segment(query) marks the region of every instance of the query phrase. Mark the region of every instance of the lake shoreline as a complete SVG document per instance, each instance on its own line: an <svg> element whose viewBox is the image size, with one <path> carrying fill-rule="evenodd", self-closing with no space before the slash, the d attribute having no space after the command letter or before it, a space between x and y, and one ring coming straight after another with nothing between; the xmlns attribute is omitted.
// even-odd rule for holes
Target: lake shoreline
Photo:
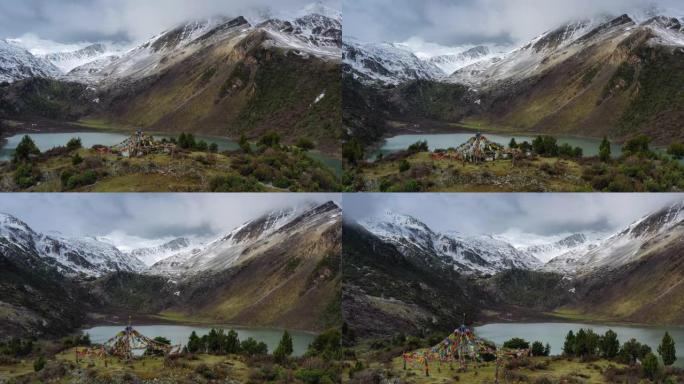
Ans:
<svg viewBox="0 0 684 384"><path fill-rule="evenodd" d="M209 321L175 320L161 317L153 314L137 314L135 315L130 315L130 319L122 319L115 316L98 319L91 319L74 331L78 332L82 332L83 330L102 326L117 326L126 327L128 323L135 324L139 326L191 326L212 328L213 327L225 329L243 329L266 330L285 330L317 335L323 331L315 331L303 329L288 328L277 326L265 326L238 324L232 324Z"/></svg>

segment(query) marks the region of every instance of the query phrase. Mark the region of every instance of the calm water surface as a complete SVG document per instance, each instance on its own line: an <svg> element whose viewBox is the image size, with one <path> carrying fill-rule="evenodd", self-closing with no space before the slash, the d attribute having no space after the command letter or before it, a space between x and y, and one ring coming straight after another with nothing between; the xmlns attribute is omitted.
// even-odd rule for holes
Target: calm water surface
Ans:
<svg viewBox="0 0 684 384"><path fill-rule="evenodd" d="M212 327L198 326L174 325L132 325L137 331L150 338L161 336L171 340L173 345L186 345L191 332L195 331L199 337L209 333ZM277 346L283 334L283 330L260 328L245 328L214 326L214 328L223 328L226 333L233 328L238 334L239 339L242 341L250 337L267 344L269 353L273 352ZM99 326L91 328L85 329L82 331L89 334L92 342L97 343L103 343L110 339L125 328L125 326ZM305 353L309 345L315 338L314 334L305 332L288 330L293 340L293 356L300 356Z"/></svg>
<svg viewBox="0 0 684 384"><path fill-rule="evenodd" d="M678 359L674 364L679 367L684 367L684 328L678 327L655 327L621 326L574 323L507 323L501 324L495 323L474 328L479 337L490 340L499 345L513 337L520 337L531 342L536 341L550 344L552 354L556 355L561 354L566 334L571 330L575 333L581 328L589 328L600 334L604 334L609 328L616 332L621 343L634 338L639 342L647 344L652 348L653 352L657 354L657 348L660 343L665 332L669 332L675 341Z"/></svg>

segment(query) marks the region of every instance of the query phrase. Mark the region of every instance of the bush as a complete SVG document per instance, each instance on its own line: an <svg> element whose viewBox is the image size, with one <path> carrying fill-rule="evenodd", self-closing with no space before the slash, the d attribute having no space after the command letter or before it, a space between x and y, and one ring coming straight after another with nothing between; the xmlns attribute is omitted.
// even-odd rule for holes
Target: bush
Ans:
<svg viewBox="0 0 684 384"><path fill-rule="evenodd" d="M651 141L651 138L645 135L639 135L628 140L623 147L623 152L634 155L646 155L650 154L650 150L649 146Z"/></svg>
<svg viewBox="0 0 684 384"><path fill-rule="evenodd" d="M295 145L305 151L307 151L311 150L315 148L314 143L310 140L306 138L300 138Z"/></svg>
<svg viewBox="0 0 684 384"><path fill-rule="evenodd" d="M428 144L427 141L419 141L407 147L408 152L413 154L421 152L428 152L429 150Z"/></svg>
<svg viewBox="0 0 684 384"><path fill-rule="evenodd" d="M36 372L41 371L45 366L46 365L46 361L45 357L41 356L39 358L35 360L33 365L35 373Z"/></svg>
<svg viewBox="0 0 684 384"><path fill-rule="evenodd" d="M411 167L410 163L405 159L404 159L400 162L399 167L399 171L403 173L404 172L408 171Z"/></svg>
<svg viewBox="0 0 684 384"><path fill-rule="evenodd" d="M530 344L525 339L515 337L505 342L504 342L503 346L504 348L513 349L526 349L530 348Z"/></svg>
<svg viewBox="0 0 684 384"><path fill-rule="evenodd" d="M81 164L84 160L77 152L72 158L72 165L76 166L77 165Z"/></svg>
<svg viewBox="0 0 684 384"><path fill-rule="evenodd" d="M642 368L644 376L651 379L655 378L658 372L659 368L659 364L658 359L654 354L649 352L644 358L642 364Z"/></svg>
<svg viewBox="0 0 684 384"><path fill-rule="evenodd" d="M318 335L312 342L307 349L306 356L313 356L320 357L326 360L335 360L340 359L342 354L341 333L338 329L331 329Z"/></svg>
<svg viewBox="0 0 684 384"><path fill-rule="evenodd" d="M281 139L279 134L276 132L269 132L264 135L263 135L259 141L259 145L261 146L270 147L278 147Z"/></svg>
<svg viewBox="0 0 684 384"><path fill-rule="evenodd" d="M73 138L69 140L66 145L67 150L71 152L72 151L82 148L82 143L80 138Z"/></svg>
<svg viewBox="0 0 684 384"><path fill-rule="evenodd" d="M258 192L263 190L263 188L256 180L251 178L249 179L230 174L225 176L218 176L211 179L209 185L209 189L213 192Z"/></svg>
<svg viewBox="0 0 684 384"><path fill-rule="evenodd" d="M97 176L95 172L91 170L87 170L80 174L72 170L64 170L60 176L62 185L65 189L70 190L81 186L85 186L94 184L97 180Z"/></svg>
<svg viewBox="0 0 684 384"><path fill-rule="evenodd" d="M209 143L209 148L208 146L210 152L214 153L218 152L218 144L214 142L213 141L210 145Z"/></svg>
<svg viewBox="0 0 684 384"><path fill-rule="evenodd" d="M32 166L34 165L27 163L23 163L18 165L14 172L14 180L18 187L22 189L26 189L29 188L37 183L38 178L37 174L39 173L37 169Z"/></svg>
<svg viewBox="0 0 684 384"><path fill-rule="evenodd" d="M667 153L677 160L684 158L684 143L678 142L672 142L668 148Z"/></svg>

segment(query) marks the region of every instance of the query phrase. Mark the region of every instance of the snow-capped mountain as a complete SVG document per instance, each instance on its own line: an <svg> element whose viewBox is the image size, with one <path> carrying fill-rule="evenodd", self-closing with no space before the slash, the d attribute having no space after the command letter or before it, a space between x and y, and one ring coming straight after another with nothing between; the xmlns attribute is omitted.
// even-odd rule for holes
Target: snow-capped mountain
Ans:
<svg viewBox="0 0 684 384"><path fill-rule="evenodd" d="M460 69L481 61L489 59L490 60L500 57L500 54L492 51L489 47L480 45L481 46L475 46L457 54L440 55L429 58L427 61L435 65L441 69L445 75L450 75Z"/></svg>
<svg viewBox="0 0 684 384"><path fill-rule="evenodd" d="M575 275L579 275L614 269L633 262L648 254L650 250L661 248L669 242L677 239L684 235L684 202L669 206L636 221L622 230L610 236L584 252L569 252L558 256L550 261L544 266L543 270Z"/></svg>
<svg viewBox="0 0 684 384"><path fill-rule="evenodd" d="M60 234L45 234L37 233L25 223L13 216L6 214L0 214L0 252L12 248L15 253L18 251L37 256L47 264L52 266L62 273L69 276L81 276L96 277L107 273L119 271L140 272L146 267L138 258L123 253L113 246L90 237L75 238L71 237L66 237Z"/></svg>
<svg viewBox="0 0 684 384"><path fill-rule="evenodd" d="M219 272L239 264L274 247L282 246L282 242L295 233L310 231L312 233L324 230L330 226L341 221L341 210L333 201L319 206L312 206L308 205L271 212L256 219L247 222L204 246L185 250L158 262L149 269L146 273L179 277L189 276L206 271Z"/></svg>
<svg viewBox="0 0 684 384"><path fill-rule="evenodd" d="M523 251L534 256L540 260L547 261L564 254L575 253L575 254L585 252L593 247L595 247L597 242L600 241L601 237L594 234L591 237L584 233L576 233L563 238L559 240L548 243L532 245L520 248Z"/></svg>
<svg viewBox="0 0 684 384"><path fill-rule="evenodd" d="M444 76L444 72L435 64L422 60L409 50L396 44L386 43L370 43L360 42L352 38L344 37L342 57L345 72L350 73L361 81L366 82L377 82L395 85L407 81L421 79L438 79Z"/></svg>
<svg viewBox="0 0 684 384"><path fill-rule="evenodd" d="M262 32L266 34L266 39L263 44L292 50L305 55L311 55L329 60L339 60L341 43L341 20L316 13L310 13L291 20L277 19L269 19L253 27L243 16L233 18L217 17L185 23L157 35L142 44L115 58L107 57L75 68L66 76L69 80L108 85L120 80L137 80L156 74L186 59L210 46L221 45L232 48L251 36Z"/></svg>
<svg viewBox="0 0 684 384"><path fill-rule="evenodd" d="M0 82L12 82L26 78L37 77L44 77L49 78L59 76L60 70L48 61L36 57L24 48L9 43L5 40L0 40Z"/></svg>
<svg viewBox="0 0 684 384"><path fill-rule="evenodd" d="M75 68L80 67L95 62L102 62L103 60L112 59L118 55L118 51L109 50L105 44L101 43L95 43L75 51L50 53L36 56L51 63L55 66L60 69L63 74L67 74Z"/></svg>
<svg viewBox="0 0 684 384"><path fill-rule="evenodd" d="M184 251L188 251L192 250L193 244L188 238L180 237L167 242L158 246L135 249L125 253L140 260L147 266L151 266L160 261Z"/></svg>
<svg viewBox="0 0 684 384"><path fill-rule="evenodd" d="M645 13L641 13L641 17L632 16L625 14L615 17L604 16L588 20L571 22L540 35L521 47L496 59L491 58L465 66L444 80L453 83L460 83L477 87L494 85L503 81L518 81L533 76L538 75L573 56L592 47L611 54L623 42L641 33L649 33L650 44L669 46L684 46L684 34L681 18L661 15L643 19Z"/></svg>
<svg viewBox="0 0 684 384"><path fill-rule="evenodd" d="M382 216L364 219L359 224L376 236L384 241L393 244L403 254L408 257L417 257L427 260L439 260L464 273L485 274L494 274L509 269L534 269L541 266L541 262L534 257L517 249L507 242L488 235L478 236L467 236L457 233L436 233L421 221L411 216L389 212Z"/></svg>
<svg viewBox="0 0 684 384"><path fill-rule="evenodd" d="M0 81L12 81L23 78L38 76L55 78L91 84L109 85L124 80L138 80L159 73L210 46L220 44L232 49L245 39L255 34L266 33L265 46L274 46L329 60L341 60L342 22L341 12L322 3L316 2L290 15L274 15L272 11L261 10L260 15L269 15L268 19L259 21L259 25L253 26L243 17L228 18L220 16L183 23L159 34L131 49L126 50L103 43L97 43L72 51L56 51L35 56L16 44L10 44L4 41L0 42Z"/></svg>

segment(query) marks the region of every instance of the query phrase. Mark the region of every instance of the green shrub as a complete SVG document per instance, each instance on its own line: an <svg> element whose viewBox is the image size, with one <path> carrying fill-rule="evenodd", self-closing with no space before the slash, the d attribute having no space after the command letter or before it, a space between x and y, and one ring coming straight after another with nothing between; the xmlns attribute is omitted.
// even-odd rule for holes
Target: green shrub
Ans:
<svg viewBox="0 0 684 384"><path fill-rule="evenodd" d="M80 138L71 138L67 143L66 147L68 151L73 151L82 148L82 142Z"/></svg>
<svg viewBox="0 0 684 384"><path fill-rule="evenodd" d="M404 172L408 171L411 167L411 164L405 159L404 159L400 162L399 167L399 171L403 173Z"/></svg>
<svg viewBox="0 0 684 384"><path fill-rule="evenodd" d="M44 356L40 356L39 358L34 361L33 367L35 372L41 371L45 366L46 364L46 360Z"/></svg>

